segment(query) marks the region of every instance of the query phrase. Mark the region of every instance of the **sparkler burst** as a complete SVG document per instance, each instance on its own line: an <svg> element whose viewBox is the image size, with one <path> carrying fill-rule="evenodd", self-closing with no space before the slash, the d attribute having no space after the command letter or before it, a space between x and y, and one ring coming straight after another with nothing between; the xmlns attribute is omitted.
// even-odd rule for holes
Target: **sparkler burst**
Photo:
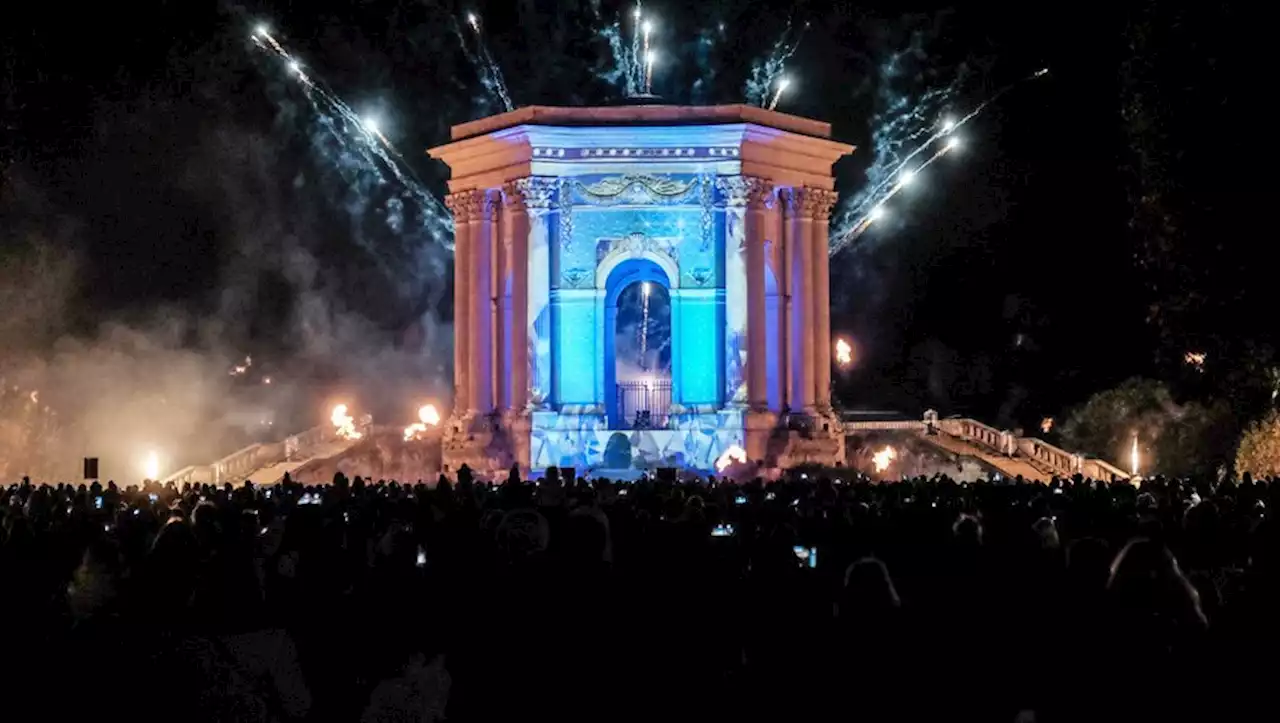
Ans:
<svg viewBox="0 0 1280 723"><path fill-rule="evenodd" d="M777 87L784 74L786 64L797 52L809 23L805 23L792 39L793 24L788 20L783 31L768 53L754 62L744 88L744 93L747 103L764 107L769 100L771 91ZM768 105L770 109L776 104L779 91Z"/></svg>
<svg viewBox="0 0 1280 723"><path fill-rule="evenodd" d="M772 99L768 105L768 110L775 110L778 103L784 92L787 90L791 83L790 78L783 76L779 78L776 89Z"/></svg>

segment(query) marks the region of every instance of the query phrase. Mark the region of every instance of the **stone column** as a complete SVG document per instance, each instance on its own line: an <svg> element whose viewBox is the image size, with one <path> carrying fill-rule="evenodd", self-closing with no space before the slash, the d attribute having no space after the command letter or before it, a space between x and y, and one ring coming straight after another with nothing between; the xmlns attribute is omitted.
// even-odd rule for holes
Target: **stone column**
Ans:
<svg viewBox="0 0 1280 723"><path fill-rule="evenodd" d="M492 267L499 202L495 191L477 191L477 217L472 223L470 266L471 275L469 360L470 374L469 397L472 409L482 415L493 411L492 309L493 271Z"/></svg>
<svg viewBox="0 0 1280 723"><path fill-rule="evenodd" d="M746 241L748 326L747 330L748 350L748 407L754 411L763 411L768 408L767 345L767 328L765 285L765 271L766 209L772 203L773 191L771 183L761 179L748 177L744 179L747 183Z"/></svg>
<svg viewBox="0 0 1280 723"><path fill-rule="evenodd" d="M473 408L470 396L470 372L471 264L472 251L471 236L471 226L478 207L478 196L476 191L463 191L446 197L446 205L453 212L455 225L454 322L455 339L454 344L454 359L455 395L454 404L455 416L464 415Z"/></svg>
<svg viewBox="0 0 1280 723"><path fill-rule="evenodd" d="M812 207L805 203L806 190L793 188L785 192L786 212L785 231L791 281L790 356L791 388L791 411L811 414L816 411L814 341L815 343L814 292L810 283L813 276L813 224Z"/></svg>
<svg viewBox="0 0 1280 723"><path fill-rule="evenodd" d="M504 245L508 253L508 267L501 283L506 287L499 295L506 300L507 308L504 315L504 366L502 371L508 391L503 399L505 411L515 414L524 413L528 404L529 377L528 261L530 224L528 209L538 208L539 198L536 187L540 179L524 178L505 184L504 189L506 215L503 229ZM550 194L543 194L540 208L545 209Z"/></svg>
<svg viewBox="0 0 1280 723"><path fill-rule="evenodd" d="M811 206L813 214L813 273L811 287L814 291L815 365L816 378L815 387L818 409L828 411L831 407L831 373L833 349L831 340L830 317L829 254L829 222L831 211L837 199L837 193L822 189L806 189L806 205Z"/></svg>

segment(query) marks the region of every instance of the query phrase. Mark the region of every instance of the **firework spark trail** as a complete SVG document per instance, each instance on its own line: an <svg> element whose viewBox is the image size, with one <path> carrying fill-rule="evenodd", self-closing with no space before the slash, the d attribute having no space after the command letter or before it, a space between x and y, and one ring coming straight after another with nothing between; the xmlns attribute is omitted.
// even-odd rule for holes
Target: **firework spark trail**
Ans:
<svg viewBox="0 0 1280 723"><path fill-rule="evenodd" d="M834 255L863 233L880 215L880 211L885 204L911 183L914 178L943 156L958 147L958 142L945 144L922 163L909 171L904 171L898 175L898 179L888 192L881 196L869 212L858 219L852 227L845 231L837 232L831 241L829 252Z"/></svg>
<svg viewBox="0 0 1280 723"><path fill-rule="evenodd" d="M893 145L897 147L926 135L925 140L899 160L895 152L889 153L890 163L878 164L874 173L868 172L869 178L876 179L871 189L855 196L850 208L841 211L837 230L832 234L829 253L836 254L861 235L878 217L884 204L910 182L902 179L913 177L957 146L958 140L953 134L1014 88L1025 82L1042 77L1049 72L1044 68L1001 88L958 120L943 122L927 126L919 126L904 139ZM877 150L882 150L878 138L897 136L897 129L921 121L922 109L952 95L952 86L943 89L931 91L907 113L897 117L882 129L877 129ZM908 168L914 159L930 149L943 137L949 140L921 164Z"/></svg>
<svg viewBox="0 0 1280 723"><path fill-rule="evenodd" d="M598 27L596 34L604 39L608 44L614 64L613 69L597 72L598 77L612 85L620 87L625 96L634 96L639 94L643 70L639 57L640 49L640 7L636 7L632 14L634 24L632 41L629 48L625 42L621 19L616 19L605 24L599 2L592 1L591 5L596 21L603 24Z"/></svg>
<svg viewBox="0 0 1280 723"><path fill-rule="evenodd" d="M750 74L745 86L744 93L748 104L764 106L769 99L771 91L779 81L784 72L786 62L792 58L798 49L809 26L807 21L794 40L790 41L792 29L791 23L789 19L783 31L767 56L753 63Z"/></svg>
<svg viewBox="0 0 1280 723"><path fill-rule="evenodd" d="M644 70L642 66L642 28L644 24L642 6L638 2L632 13L632 39L629 57L623 60L625 64L628 81L628 95L637 95L643 86Z"/></svg>
<svg viewBox="0 0 1280 723"><path fill-rule="evenodd" d="M477 67L482 85L490 92L495 95L506 111L514 111L514 105L507 88L501 69L490 52L482 34L480 19L476 13L469 12L466 19L475 36L478 54L473 54L468 47L460 29L455 24L455 30L469 60Z"/></svg>
<svg viewBox="0 0 1280 723"><path fill-rule="evenodd" d="M403 162L403 158L373 121L362 119L340 98L303 70L301 62L274 37L265 26L260 26L252 33L255 44L273 53L283 61L287 69L304 86L305 94L321 126L337 144L341 157L338 167L339 173L348 183L355 184L360 170L373 174L379 185L389 182L382 169L387 169L408 198L414 201L422 210L424 224L434 241L451 249L453 228L450 213ZM399 218L399 209L391 208L393 218Z"/></svg>

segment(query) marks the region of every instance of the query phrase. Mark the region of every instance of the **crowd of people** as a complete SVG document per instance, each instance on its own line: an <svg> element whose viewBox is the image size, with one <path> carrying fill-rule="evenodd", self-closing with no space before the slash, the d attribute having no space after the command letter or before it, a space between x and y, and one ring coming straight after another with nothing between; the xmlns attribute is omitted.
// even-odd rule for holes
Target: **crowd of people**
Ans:
<svg viewBox="0 0 1280 723"><path fill-rule="evenodd" d="M6 720L91 720L102 716L200 721L765 720L1063 720L1230 719L1261 710L1269 701L1267 661L1279 638L1280 558L1273 515L1280 486L1249 479L1223 483L1150 479L1136 486L1080 479L962 483L941 477L886 483L795 474L771 483L650 479L624 483L560 479L553 469L535 483L474 484L465 468L458 479L411 485L336 477L331 485L142 486L13 484L0 490L0 609L11 693Z"/></svg>

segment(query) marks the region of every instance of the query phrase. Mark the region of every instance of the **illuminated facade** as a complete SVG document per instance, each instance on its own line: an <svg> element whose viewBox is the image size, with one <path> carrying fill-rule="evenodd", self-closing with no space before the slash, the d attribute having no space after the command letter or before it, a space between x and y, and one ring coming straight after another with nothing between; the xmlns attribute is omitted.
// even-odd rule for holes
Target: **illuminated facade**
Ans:
<svg viewBox="0 0 1280 723"><path fill-rule="evenodd" d="M445 466L495 471L517 463L524 469L574 465L578 469L669 466L708 470L725 449L736 444L767 466L835 462L843 457L843 440L830 409L831 350L827 264L828 218L835 199L830 166L853 148L829 140L830 125L753 107L734 105L709 107L645 106L598 108L530 107L457 126L450 144L429 151L453 170L448 201L456 222L455 321L455 403L444 441ZM669 372L636 383L618 357L618 299L633 284L656 284L669 300ZM625 391L643 384L642 410Z"/></svg>

